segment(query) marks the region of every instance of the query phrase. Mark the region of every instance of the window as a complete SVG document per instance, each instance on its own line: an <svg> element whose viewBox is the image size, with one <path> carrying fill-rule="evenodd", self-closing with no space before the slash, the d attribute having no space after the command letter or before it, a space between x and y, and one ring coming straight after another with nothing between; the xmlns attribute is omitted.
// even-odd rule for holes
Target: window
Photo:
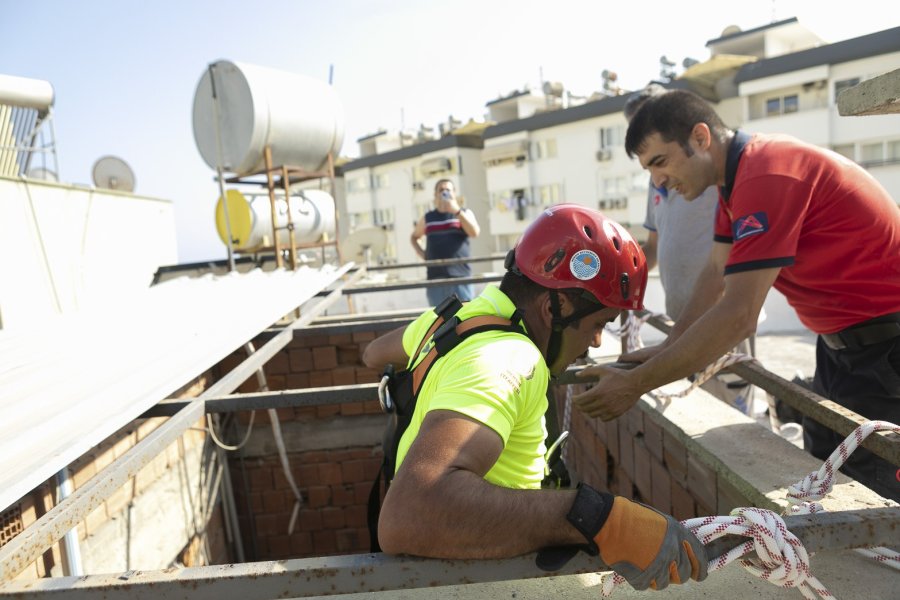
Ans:
<svg viewBox="0 0 900 600"><path fill-rule="evenodd" d="M884 160L884 147L882 143L878 142L879 143L862 144L860 154L862 163L881 162Z"/></svg>
<svg viewBox="0 0 900 600"><path fill-rule="evenodd" d="M860 83L860 77L852 78L836 81L834 87L835 99L837 99L841 92Z"/></svg>
<svg viewBox="0 0 900 600"><path fill-rule="evenodd" d="M371 226L372 220L371 213L367 212L363 213L348 213L349 221L349 230L353 231L357 229Z"/></svg>
<svg viewBox="0 0 900 600"><path fill-rule="evenodd" d="M842 145L838 145L833 147L833 151L851 160L855 160L855 148L853 144L846 144Z"/></svg>
<svg viewBox="0 0 900 600"><path fill-rule="evenodd" d="M767 117L776 116L781 114L794 113L799 111L799 99L797 94L793 94L782 97L768 98L765 105L765 114Z"/></svg>
<svg viewBox="0 0 900 600"><path fill-rule="evenodd" d="M358 177L349 178L346 183L348 192L354 192L363 191L369 189L369 180L368 176L356 176Z"/></svg>
<svg viewBox="0 0 900 600"><path fill-rule="evenodd" d="M783 99L783 113L793 113L798 112L799 106L799 101L798 97L795 93L794 95L785 96Z"/></svg>
<svg viewBox="0 0 900 600"><path fill-rule="evenodd" d="M395 221L394 208L386 208L384 209L375 209L373 212L373 221L375 225L386 227L392 230Z"/></svg>
<svg viewBox="0 0 900 600"><path fill-rule="evenodd" d="M628 206L628 201L627 197L618 197L614 198L606 198L598 201L598 208L600 211L619 210L626 210Z"/></svg>
<svg viewBox="0 0 900 600"><path fill-rule="evenodd" d="M624 126L619 126L600 128L600 146L601 150L608 149L624 144Z"/></svg>
<svg viewBox="0 0 900 600"><path fill-rule="evenodd" d="M547 140L538 141L534 143L534 155L536 159L547 158L557 158L557 145L555 139L549 139Z"/></svg>
<svg viewBox="0 0 900 600"><path fill-rule="evenodd" d="M559 203L560 191L560 186L557 184L548 185L537 187L537 198L540 206L547 206Z"/></svg>
<svg viewBox="0 0 900 600"><path fill-rule="evenodd" d="M389 174L385 173L380 174L373 174L372 179L372 189L381 189L386 188L390 186L390 181Z"/></svg>
<svg viewBox="0 0 900 600"><path fill-rule="evenodd" d="M887 142L887 149L886 158L887 160L896 161L900 160L900 140L895 140Z"/></svg>

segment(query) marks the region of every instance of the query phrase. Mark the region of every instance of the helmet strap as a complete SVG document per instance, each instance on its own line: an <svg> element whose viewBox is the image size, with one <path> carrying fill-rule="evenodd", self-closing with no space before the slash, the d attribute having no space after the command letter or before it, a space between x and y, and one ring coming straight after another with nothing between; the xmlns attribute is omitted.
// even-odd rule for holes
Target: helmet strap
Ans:
<svg viewBox="0 0 900 600"><path fill-rule="evenodd" d="M547 358L547 366L552 365L556 359L560 350L563 330L572 324L589 315L603 310L606 306L600 303L586 307L574 312L565 318L561 314L561 307L558 290L553 289L549 290L551 306L551 334L548 341Z"/></svg>

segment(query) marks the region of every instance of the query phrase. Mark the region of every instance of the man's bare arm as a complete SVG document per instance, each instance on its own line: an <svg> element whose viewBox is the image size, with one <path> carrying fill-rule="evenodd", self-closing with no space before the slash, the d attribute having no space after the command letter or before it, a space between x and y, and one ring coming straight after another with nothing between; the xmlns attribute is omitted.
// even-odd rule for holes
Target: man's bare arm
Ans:
<svg viewBox="0 0 900 600"><path fill-rule="evenodd" d="M428 413L387 494L379 520L379 541L385 552L440 558L480 559L516 556L551 545L584 544L586 538L569 524L565 517L574 500L574 490L517 490L499 487L485 481L483 477L496 461L502 450L502 441L498 434L487 426L453 411L437 410Z"/></svg>
<svg viewBox="0 0 900 600"><path fill-rule="evenodd" d="M405 325L375 339L368 344L363 352L362 360L367 367L380 370L388 364L392 364L399 369L405 368L409 360L402 344L402 339Z"/></svg>

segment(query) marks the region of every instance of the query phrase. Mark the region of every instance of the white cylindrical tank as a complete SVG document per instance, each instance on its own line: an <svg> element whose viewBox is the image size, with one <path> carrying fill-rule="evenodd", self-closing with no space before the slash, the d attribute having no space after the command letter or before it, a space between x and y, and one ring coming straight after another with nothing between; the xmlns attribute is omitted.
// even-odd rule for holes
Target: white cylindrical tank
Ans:
<svg viewBox="0 0 900 600"><path fill-rule="evenodd" d="M265 170L264 150L267 145L271 148L273 166L293 166L316 172L325 167L329 153L336 157L342 146L344 133L344 116L342 104L333 88L326 83L301 75L245 63L221 60L212 64L203 74L196 89L193 107L193 132L198 149L206 164L215 169L218 163L224 171L244 175ZM218 107L214 106L211 72L214 79ZM218 116L220 150L217 151L216 112Z"/></svg>
<svg viewBox="0 0 900 600"><path fill-rule="evenodd" d="M0 104L33 108L41 112L46 112L54 103L54 93L52 85L47 81L0 74Z"/></svg>
<svg viewBox="0 0 900 600"><path fill-rule="evenodd" d="M216 208L216 226L220 239L227 245L229 225L233 248L238 251L250 251L263 247L273 247L271 203L267 192L244 195L238 190L231 189L226 191L228 211L228 222L226 226L224 204L220 196ZM291 192L289 206L282 192L276 196L276 222L280 246L290 245L290 234L288 228L288 210L294 230L294 244L313 244L321 241L324 234L331 234L332 240L335 232L335 202L330 194L321 190L297 190Z"/></svg>

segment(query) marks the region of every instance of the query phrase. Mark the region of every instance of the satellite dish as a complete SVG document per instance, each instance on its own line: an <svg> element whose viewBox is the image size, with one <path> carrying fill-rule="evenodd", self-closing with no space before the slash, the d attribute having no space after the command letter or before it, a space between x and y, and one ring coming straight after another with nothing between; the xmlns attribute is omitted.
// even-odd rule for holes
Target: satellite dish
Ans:
<svg viewBox="0 0 900 600"><path fill-rule="evenodd" d="M123 160L114 156L105 156L98 159L94 164L92 170L92 176L94 184L97 188L133 192L135 185L135 177L133 172L129 165Z"/></svg>
<svg viewBox="0 0 900 600"><path fill-rule="evenodd" d="M27 178L48 181L58 182L59 180L57 174L52 170L41 167L36 167L29 170L26 174Z"/></svg>
<svg viewBox="0 0 900 600"><path fill-rule="evenodd" d="M341 246L341 253L343 260L351 260L359 264L367 265L384 253L388 239L387 233L383 229L376 227L371 227L357 230L347 236Z"/></svg>

